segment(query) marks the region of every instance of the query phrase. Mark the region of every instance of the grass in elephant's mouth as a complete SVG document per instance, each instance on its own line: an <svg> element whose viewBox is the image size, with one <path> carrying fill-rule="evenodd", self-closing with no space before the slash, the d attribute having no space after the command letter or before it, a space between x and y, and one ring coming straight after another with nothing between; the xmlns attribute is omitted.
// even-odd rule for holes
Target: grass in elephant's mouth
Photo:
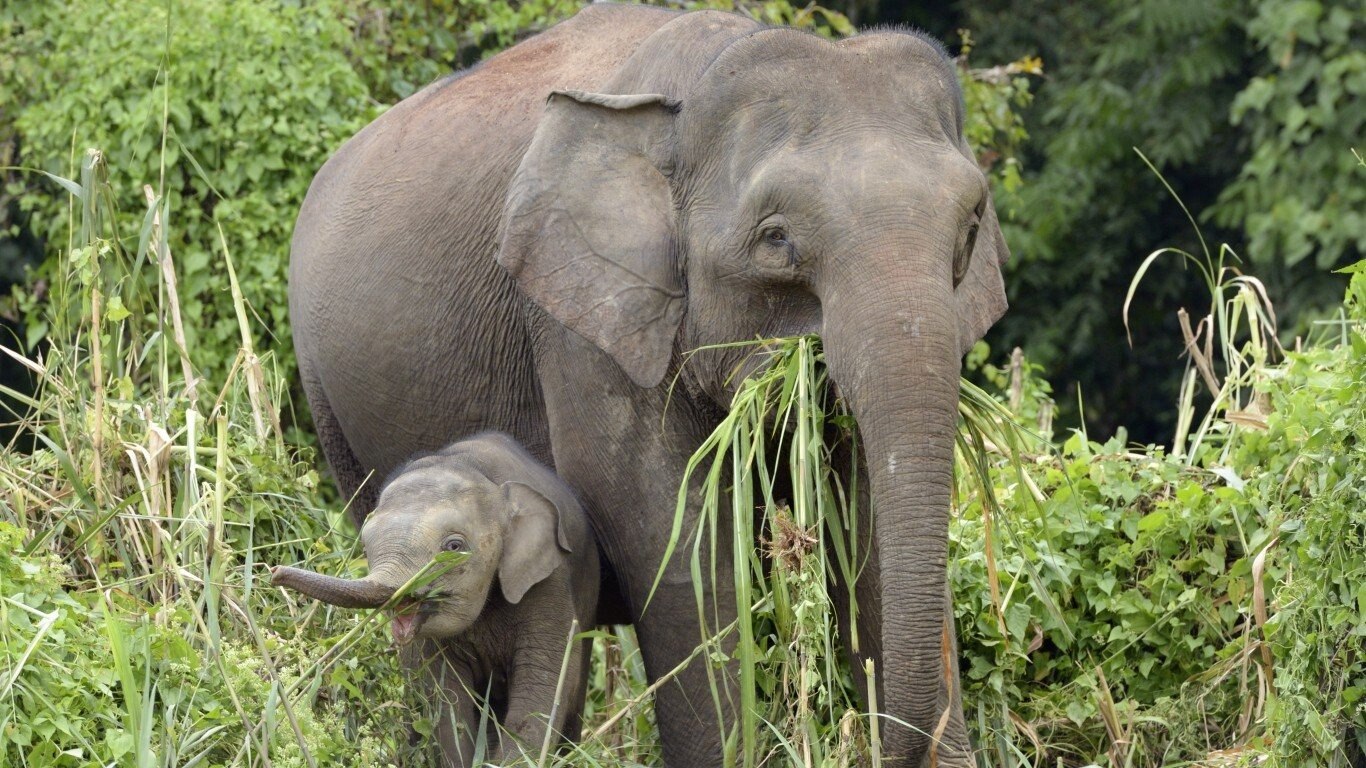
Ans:
<svg viewBox="0 0 1366 768"><path fill-rule="evenodd" d="M444 597L439 595L405 598L394 604L389 611L396 616L417 615L428 616L436 612L439 607L439 603L443 601Z"/></svg>
<svg viewBox="0 0 1366 768"><path fill-rule="evenodd" d="M442 592L433 592L420 598L417 606L419 611L425 614L435 613L439 608L440 604L452 598L452 595Z"/></svg>
<svg viewBox="0 0 1366 768"><path fill-rule="evenodd" d="M728 737L736 765L754 766L777 760L809 765L878 761L878 726L860 702L875 699L876 669L850 670L845 647L859 649L853 587L862 564L854 543L859 540L859 481L841 468L858 466L859 448L855 421L829 380L818 335L747 342L769 359L738 384L728 414L691 459L681 484L666 563L680 542L691 479L703 467L700 516L687 541L692 545L692 571L702 625L716 631L718 623L703 600L704 587L734 590L737 605L754 608L741 614L733 658L739 670L740 717ZM986 499L993 493L987 451L1005 455L1018 469L1025 435L1008 410L991 396L964 379L961 383L956 469ZM735 567L733 585L716 583L717 528L729 524ZM839 626L854 627L849 638L839 637ZM839 603L849 606L850 616L836 616Z"/></svg>

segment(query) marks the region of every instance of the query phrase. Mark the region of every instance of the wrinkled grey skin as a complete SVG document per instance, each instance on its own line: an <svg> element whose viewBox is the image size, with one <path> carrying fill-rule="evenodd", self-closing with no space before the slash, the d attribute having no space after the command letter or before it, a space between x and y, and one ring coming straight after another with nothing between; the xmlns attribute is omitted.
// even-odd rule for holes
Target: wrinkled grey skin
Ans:
<svg viewBox="0 0 1366 768"><path fill-rule="evenodd" d="M299 361L319 436L344 493L358 489L369 471L386 472L410 453L482 427L508 431L580 492L607 565L599 618L635 621L650 677L659 678L685 659L701 635L685 553L667 564L659 590L643 610L671 531L674 490L689 456L718 421L732 393L727 380L743 351L684 352L704 345L810 332L822 334L831 376L861 425L864 482L878 515L861 523L870 557L858 584L861 645L854 660L876 662L886 755L896 765L968 764L946 573L952 449L961 356L1006 309L999 266L1007 255L985 182L962 138L962 107L952 66L937 45L917 35L881 30L835 43L733 15L595 4L564 23L397 105L344 146L317 175L298 220L291 261L291 313ZM694 663L658 692L656 707L666 763L676 766L719 764L721 732L705 669ZM737 612L731 590L705 596L723 626ZM730 546L720 543L717 583L729 584ZM362 520L372 498L363 488L353 512ZM699 496L695 487L686 525L692 526ZM736 721L723 702L724 727Z"/></svg>
<svg viewBox="0 0 1366 768"><path fill-rule="evenodd" d="M586 517L572 490L505 435L485 432L403 465L385 486L361 533L370 571L364 579L344 580L285 566L273 569L273 582L343 608L381 607L440 551L466 552L468 558L424 587L425 599L404 601L394 608L391 628L407 666L424 670L440 707L437 732L446 766L472 766L480 720L475 697L487 692L499 723L521 743L503 745L503 751L525 747L538 755L547 727L567 738L576 738L588 673L589 641L573 643L559 705L554 699L571 632L592 629L599 584L598 555Z"/></svg>

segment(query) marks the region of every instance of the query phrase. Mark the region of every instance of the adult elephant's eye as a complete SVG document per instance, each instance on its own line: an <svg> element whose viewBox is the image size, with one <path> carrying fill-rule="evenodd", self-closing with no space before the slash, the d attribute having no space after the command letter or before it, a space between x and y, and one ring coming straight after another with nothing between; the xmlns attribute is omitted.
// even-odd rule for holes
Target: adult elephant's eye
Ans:
<svg viewBox="0 0 1366 768"><path fill-rule="evenodd" d="M978 232L979 222L973 222L968 225L963 242L959 247L954 259L953 268L953 284L955 288L959 285L966 275L971 261L972 253L975 247L975 242Z"/></svg>
<svg viewBox="0 0 1366 768"><path fill-rule="evenodd" d="M456 535L445 538L442 544L442 550L455 552L467 550L467 542L462 536Z"/></svg>
<svg viewBox="0 0 1366 768"><path fill-rule="evenodd" d="M966 275L970 264L986 202L985 196L976 207L970 220L965 227L962 233L954 256L952 280L955 288L959 285Z"/></svg>
<svg viewBox="0 0 1366 768"><path fill-rule="evenodd" d="M786 231L780 227L775 227L768 229L765 233L764 238L767 243L777 246L784 246L789 244L788 237Z"/></svg>

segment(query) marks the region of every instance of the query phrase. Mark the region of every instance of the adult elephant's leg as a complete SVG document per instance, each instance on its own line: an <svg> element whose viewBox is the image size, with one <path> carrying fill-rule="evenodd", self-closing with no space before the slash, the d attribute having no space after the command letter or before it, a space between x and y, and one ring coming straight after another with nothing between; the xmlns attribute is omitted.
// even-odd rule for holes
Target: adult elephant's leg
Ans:
<svg viewBox="0 0 1366 768"><path fill-rule="evenodd" d="M377 502L379 479L370 477L355 455L330 404L320 383L308 370L308 365L301 360L301 377L318 439L341 495L349 503L346 512L358 531Z"/></svg>
<svg viewBox="0 0 1366 768"><path fill-rule="evenodd" d="M736 617L727 520L718 523L717 563L701 562L700 573L715 574L715 590L709 582L703 585L703 610L699 612L696 590L691 577L688 539L697 526L698 494L692 493L680 543L652 592L672 526L678 482L686 466L686 456L658 456L646 446L626 447L621 453L597 454L556 448L557 470L582 493L609 563L616 570L636 628L648 676L652 683L667 675L671 678L656 693L654 706L666 766L684 767L721 765L725 730L733 727L733 668L715 668L705 652L688 661L703 640L731 624ZM729 656L734 647L734 631L720 640L720 650ZM655 432L646 425L659 423L655 418L640 420L642 434ZM630 457L652 457L638 467L630 467ZM604 484L593 491L583 490L597 481ZM582 465L585 458L598 469Z"/></svg>
<svg viewBox="0 0 1366 768"><path fill-rule="evenodd" d="M589 462L617 466L605 479L580 462L590 454L577 451L573 458L557 449L557 470L582 493L611 566L616 569L634 621L650 682L671 677L656 693L654 706L666 765L684 767L721 765L724 730L733 727L733 668L713 668L710 653L700 653L689 662L694 650L709 636L730 625L736 617L729 538L717 541L718 562L703 561L699 570L704 574L715 573L716 589L704 582L702 621L690 569L691 548L685 541L696 528L697 493L693 493L680 544L651 593L665 552L674 513L678 479L682 478L686 457L646 461L641 469L627 468L628 456L650 456L650 448L638 445L638 450L599 456ZM734 646L734 631L720 639L720 650L729 656ZM592 483L604 480L604 492L583 490ZM723 520L716 526L722 538L730 524Z"/></svg>
<svg viewBox="0 0 1366 768"><path fill-rule="evenodd" d="M724 742L736 727L734 685L735 674L731 665L717 669L711 662L711 653L703 651L661 687L655 696L655 710L666 766L721 766ZM648 610L635 624L650 679L655 682L685 662L703 641L692 583L661 585L651 601ZM714 602L711 590L703 597L716 612L708 612L708 635L717 632L717 624L730 625L735 616L730 568L717 569L721 600ZM735 632L731 632L721 641L719 650L730 655L734 647Z"/></svg>
<svg viewBox="0 0 1366 768"><path fill-rule="evenodd" d="M636 386L598 349L550 319L537 326L536 356L548 413L556 472L580 493L608 566L613 568L637 630L648 675L652 681L671 675L655 696L655 706L666 766L714 766L722 763L722 729L734 725L731 669L710 669L710 655L703 653L673 675L704 638L690 570L691 547L681 541L651 597L651 591L668 546L678 488L689 457L711 428L681 392L669 402L668 386L648 391ZM710 634L735 620L729 539L717 541L716 590L704 583L704 610ZM685 541L695 530L699 496L694 487L682 530ZM734 645L731 632L721 649L726 652ZM702 574L714 571L711 563L702 563ZM722 534L730 527L723 519L717 527Z"/></svg>

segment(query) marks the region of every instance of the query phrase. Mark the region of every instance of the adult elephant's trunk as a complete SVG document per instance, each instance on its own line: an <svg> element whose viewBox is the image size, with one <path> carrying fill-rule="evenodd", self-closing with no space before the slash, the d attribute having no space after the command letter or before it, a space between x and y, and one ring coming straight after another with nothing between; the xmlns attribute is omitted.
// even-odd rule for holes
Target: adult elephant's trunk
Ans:
<svg viewBox="0 0 1366 768"><path fill-rule="evenodd" d="M308 596L335 606L346 608L380 608L392 597L396 590L369 578L354 580L341 579L287 566L272 567L272 584L289 588Z"/></svg>
<svg viewBox="0 0 1366 768"><path fill-rule="evenodd" d="M884 753L898 765L919 765L946 707L959 706L954 696L940 696L947 680L945 664L956 664L947 641L946 570L954 437L960 368L956 322L947 273L942 275L943 289L933 286L942 279L933 265L915 275L910 263L923 255L887 254L858 259L859 269L845 271L843 284L832 285L822 298L826 355L832 377L857 419L870 480L874 538L880 562L877 574L870 575L881 583L880 667L876 669L882 712L911 726L883 719Z"/></svg>

